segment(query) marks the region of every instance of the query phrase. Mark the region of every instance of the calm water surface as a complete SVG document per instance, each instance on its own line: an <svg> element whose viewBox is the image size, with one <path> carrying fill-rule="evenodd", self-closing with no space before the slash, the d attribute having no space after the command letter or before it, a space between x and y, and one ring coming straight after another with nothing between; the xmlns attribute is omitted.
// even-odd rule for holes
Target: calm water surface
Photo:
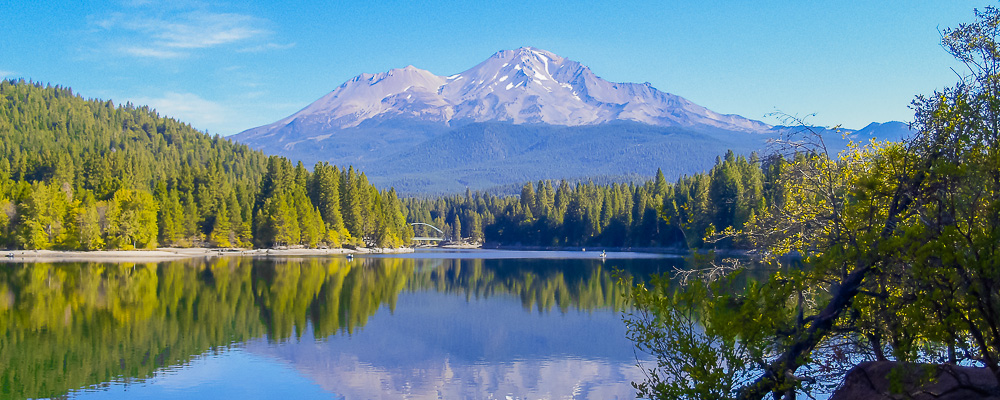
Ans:
<svg viewBox="0 0 1000 400"><path fill-rule="evenodd" d="M0 271L0 392L1 398L344 398L348 399L521 398L634 398L630 382L643 378L630 342L626 341L620 315L622 300L611 272L616 267L637 278L669 270L683 262L677 258L635 253L611 253L602 262L594 252L428 251L405 255L346 258L227 258L151 264L62 263L56 264L5 264Z"/></svg>

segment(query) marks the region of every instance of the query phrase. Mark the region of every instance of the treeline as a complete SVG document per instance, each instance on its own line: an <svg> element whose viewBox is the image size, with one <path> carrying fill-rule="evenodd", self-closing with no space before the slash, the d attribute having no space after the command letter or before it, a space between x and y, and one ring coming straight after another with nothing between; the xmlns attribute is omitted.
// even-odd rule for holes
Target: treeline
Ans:
<svg viewBox="0 0 1000 400"><path fill-rule="evenodd" d="M771 202L779 200L779 193L772 193L771 184L779 169L777 160L760 160L755 153L748 158L729 151L724 157L717 158L715 166L709 172L681 178L671 185L659 169L655 178L643 184L604 184L542 181L523 184L520 196L501 196L467 191L464 195L427 199L404 199L410 221L427 223L441 228L449 240L484 241L506 245L556 246L663 247L701 247L706 233L733 227L738 228L755 217ZM727 242L727 247L740 244Z"/></svg>
<svg viewBox="0 0 1000 400"><path fill-rule="evenodd" d="M161 117L149 107L82 98L67 88L17 80L0 80L0 246L33 249L124 249L169 246L267 247L272 246L328 246L359 245L393 247L407 243L411 234L394 191L378 191L362 173L318 163L312 173L282 157L268 157L241 144L203 133L173 119Z"/></svg>
<svg viewBox="0 0 1000 400"><path fill-rule="evenodd" d="M312 173L306 170L300 161L293 169L291 162L282 157L273 156L268 159L267 171L262 180L255 205L254 231L258 245L269 243L280 245L303 244L312 247L322 244L337 246L348 243L384 247L398 247L410 242L412 231L402 211L401 203L394 190L380 191L369 183L364 173L356 173L353 168L342 170L325 163L317 163Z"/></svg>

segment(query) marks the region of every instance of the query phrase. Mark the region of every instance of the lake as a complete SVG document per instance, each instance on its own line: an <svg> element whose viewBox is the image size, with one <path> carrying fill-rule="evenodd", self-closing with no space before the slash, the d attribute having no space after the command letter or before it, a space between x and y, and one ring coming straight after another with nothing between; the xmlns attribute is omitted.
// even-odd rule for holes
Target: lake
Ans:
<svg viewBox="0 0 1000 400"><path fill-rule="evenodd" d="M0 392L3 398L286 398L415 399L453 398L506 399L569 398L594 399L635 398L630 382L643 378L632 344L625 339L621 313L623 301L612 270L640 278L682 265L680 258L638 253L611 253L602 261L595 252L421 251L411 254L356 257L274 258L227 257L146 264L72 263L5 264L0 269Z"/></svg>

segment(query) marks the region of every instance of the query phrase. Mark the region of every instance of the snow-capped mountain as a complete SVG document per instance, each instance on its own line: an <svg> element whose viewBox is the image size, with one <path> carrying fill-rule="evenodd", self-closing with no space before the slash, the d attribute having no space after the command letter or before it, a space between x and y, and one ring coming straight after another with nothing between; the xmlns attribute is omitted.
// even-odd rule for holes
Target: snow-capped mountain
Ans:
<svg viewBox="0 0 1000 400"><path fill-rule="evenodd" d="M295 128L298 138L284 138L293 142L315 135L320 136L338 130L360 126L367 121L383 121L389 119L403 119L437 123L451 128L474 122L505 122L517 124L545 124L565 126L593 125L615 121L631 121L666 127L711 127L734 131L758 132L771 128L766 124L734 115L719 114L675 95L659 91L649 84L614 83L603 80L582 64L539 49L524 47L497 52L488 59L461 73L445 77L411 66L376 74L364 74L357 76L295 114L272 124L246 131L237 136L236 140L249 140Z"/></svg>
<svg viewBox="0 0 1000 400"><path fill-rule="evenodd" d="M765 149L767 139L778 136L784 129L739 116L720 114L646 84L607 82L582 64L539 49L526 47L501 51L468 70L447 77L411 66L376 74L360 74L298 112L282 120L237 134L232 138L266 152L300 160L307 165L320 161L342 166L352 165L366 172L372 182L384 187L393 186L402 194L450 193L464 190L513 187L516 191L526 181L545 179L592 179L623 181L652 176L659 167L669 179L710 169L715 158L729 150L744 154ZM899 136L907 128L900 123L873 124L857 134L863 136ZM839 132L828 143L843 145Z"/></svg>

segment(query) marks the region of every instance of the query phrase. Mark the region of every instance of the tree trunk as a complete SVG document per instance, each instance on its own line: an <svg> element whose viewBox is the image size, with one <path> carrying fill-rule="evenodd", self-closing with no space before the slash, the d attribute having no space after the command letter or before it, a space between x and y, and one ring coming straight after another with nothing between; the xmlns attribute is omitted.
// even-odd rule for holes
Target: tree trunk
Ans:
<svg viewBox="0 0 1000 400"><path fill-rule="evenodd" d="M928 155L918 173L910 181L901 183L893 196L893 200L878 239L871 245L855 263L855 268L838 285L834 284L831 290L832 296L830 301L823 310L814 316L803 332L801 326L797 328L798 333L793 335L798 338L784 353L768 365L760 377L740 390L737 399L742 400L758 400L769 394L780 394L798 382L789 382L786 376L794 374L804 358L810 354L832 329L835 321L849 308L862 287L865 279L879 261L879 254L876 253L880 243L892 236L903 214L908 211L927 176L927 172L941 154L938 150Z"/></svg>

